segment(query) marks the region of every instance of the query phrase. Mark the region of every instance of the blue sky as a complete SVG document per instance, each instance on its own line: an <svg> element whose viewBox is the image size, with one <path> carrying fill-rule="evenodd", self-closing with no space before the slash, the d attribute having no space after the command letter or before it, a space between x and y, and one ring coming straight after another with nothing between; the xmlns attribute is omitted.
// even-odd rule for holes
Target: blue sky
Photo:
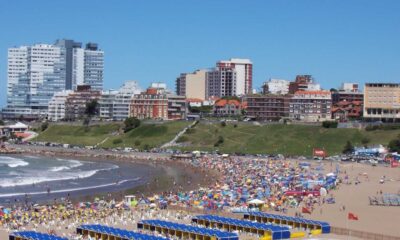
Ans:
<svg viewBox="0 0 400 240"><path fill-rule="evenodd" d="M79 0L56 1L52 0L0 0L0 105L4 104L6 99L7 63L7 47L39 43L52 43L59 38L67 38L83 42L93 41L98 43L105 52L105 88L118 88L125 80L138 80L143 89L154 81L164 81L173 89L175 78L182 72L191 72L200 68L214 67L216 61L233 57L250 58L254 65L254 88L259 87L263 81L271 77L292 80L296 74L312 74L324 88L337 87L342 82L395 82L400 80L400 0L378 0L374 1L362 0L280 0L273 1L261 0L244 1L222 0L145 0L141 1L127 0L109 1Z"/></svg>

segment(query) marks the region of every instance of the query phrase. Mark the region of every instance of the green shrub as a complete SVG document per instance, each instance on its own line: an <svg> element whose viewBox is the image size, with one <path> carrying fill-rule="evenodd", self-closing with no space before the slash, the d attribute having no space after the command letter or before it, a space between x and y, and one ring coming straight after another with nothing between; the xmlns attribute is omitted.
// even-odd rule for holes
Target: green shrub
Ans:
<svg viewBox="0 0 400 240"><path fill-rule="evenodd" d="M337 128L338 124L336 121L323 121L322 124L323 127L326 128Z"/></svg>
<svg viewBox="0 0 400 240"><path fill-rule="evenodd" d="M135 146L140 146L141 145L141 141L140 140L136 140L134 143Z"/></svg>
<svg viewBox="0 0 400 240"><path fill-rule="evenodd" d="M41 131L45 131L48 127L49 126L48 122L45 122L41 124Z"/></svg>
<svg viewBox="0 0 400 240"><path fill-rule="evenodd" d="M192 134L196 132L196 129L190 128L188 130L187 128L186 134Z"/></svg>
<svg viewBox="0 0 400 240"><path fill-rule="evenodd" d="M123 142L122 139L119 138L115 139L111 142L116 145L117 144L119 144Z"/></svg>
<svg viewBox="0 0 400 240"><path fill-rule="evenodd" d="M185 136L181 136L177 139L177 143L187 142L188 140L189 139Z"/></svg>
<svg viewBox="0 0 400 240"><path fill-rule="evenodd" d="M124 128L124 132L127 132L140 126L141 123L140 120L134 117L128 117L130 118L126 118L124 122L125 127Z"/></svg>
<svg viewBox="0 0 400 240"><path fill-rule="evenodd" d="M226 126L226 122L224 121L221 122L221 127L225 127Z"/></svg>
<svg viewBox="0 0 400 240"><path fill-rule="evenodd" d="M354 151L354 147L350 141L347 141L346 144L343 149L342 153L345 154L350 154Z"/></svg>
<svg viewBox="0 0 400 240"><path fill-rule="evenodd" d="M145 144L143 147L144 150L150 150L151 148L149 144Z"/></svg>
<svg viewBox="0 0 400 240"><path fill-rule="evenodd" d="M219 136L217 141L214 145L214 147L217 147L221 145L222 143L223 145L224 140L223 136Z"/></svg>
<svg viewBox="0 0 400 240"><path fill-rule="evenodd" d="M361 143L365 146L367 146L370 141L371 140L367 137L365 136L361 139Z"/></svg>

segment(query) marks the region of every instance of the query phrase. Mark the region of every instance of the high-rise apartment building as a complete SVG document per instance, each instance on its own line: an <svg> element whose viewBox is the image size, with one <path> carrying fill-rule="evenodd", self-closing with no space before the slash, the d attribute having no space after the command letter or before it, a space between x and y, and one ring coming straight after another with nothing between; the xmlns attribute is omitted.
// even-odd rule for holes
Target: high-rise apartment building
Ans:
<svg viewBox="0 0 400 240"><path fill-rule="evenodd" d="M252 93L252 62L248 59L238 59L234 58L227 61L220 61L216 63L216 68L206 73L206 98L213 96L219 97L230 96L240 96Z"/></svg>
<svg viewBox="0 0 400 240"><path fill-rule="evenodd" d="M394 83L366 83L364 87L364 106L363 117L368 120L378 120L388 122L396 122L400 120L400 84Z"/></svg>
<svg viewBox="0 0 400 240"><path fill-rule="evenodd" d="M182 73L176 80L176 91L177 95L192 99L198 99L205 100L206 98L206 76L207 70L198 70L192 73Z"/></svg>
<svg viewBox="0 0 400 240"><path fill-rule="evenodd" d="M48 103L55 92L65 90L66 78L66 54L65 49L57 46L45 44L36 44L32 46L24 46L17 48L10 48L8 51L8 72L7 95L7 107L2 110L3 118L19 118L22 116L28 118L35 118L38 116L45 116L47 113Z"/></svg>
<svg viewBox="0 0 400 240"><path fill-rule="evenodd" d="M2 110L2 117L12 119L23 117L33 119L41 117L46 117L48 109L48 104L54 93L66 90L75 89L77 84L74 79L73 68L78 57L74 55L74 51L81 48L81 44L70 40L58 40L54 45L46 44L37 44L30 46L13 47L8 50L8 71L7 94L7 107ZM84 71L82 84L91 85L97 90L101 89L103 78L103 52L96 49L91 44L84 51L87 56L81 63L81 67Z"/></svg>
<svg viewBox="0 0 400 240"><path fill-rule="evenodd" d="M93 43L88 43L85 48L74 48L73 51L72 74L72 84L75 89L79 85L90 85L93 90L103 90L103 80L104 58L104 52L99 50L97 44Z"/></svg>

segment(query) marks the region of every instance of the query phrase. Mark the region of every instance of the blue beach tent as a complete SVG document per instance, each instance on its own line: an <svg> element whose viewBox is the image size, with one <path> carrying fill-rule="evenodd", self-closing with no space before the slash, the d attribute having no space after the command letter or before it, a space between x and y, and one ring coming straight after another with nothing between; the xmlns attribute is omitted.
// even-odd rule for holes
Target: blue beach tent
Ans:
<svg viewBox="0 0 400 240"><path fill-rule="evenodd" d="M165 240L169 238L159 237L158 237L150 235L122 229L107 226L95 224L91 225L81 225L81 226L77 228L77 233L83 236L84 232L91 232L104 235L116 237L127 240Z"/></svg>
<svg viewBox="0 0 400 240"><path fill-rule="evenodd" d="M178 231L182 236L187 235L207 236L217 240L239 240L237 233L226 232L218 230L211 229L182 224L171 222L159 220L143 220L138 223L138 229L146 229L154 231L158 229L162 231L165 230L169 230L174 231L176 235Z"/></svg>
<svg viewBox="0 0 400 240"><path fill-rule="evenodd" d="M193 218L192 222L198 223L204 225L215 225L219 228L227 228L231 230L235 230L240 229L244 230L248 232L257 233L261 233L263 236L266 233L272 237L272 239L286 239L290 238L291 233L288 227L283 227L278 225L267 223L252 222L250 221L224 217L213 215L200 215Z"/></svg>
<svg viewBox="0 0 400 240"><path fill-rule="evenodd" d="M20 239L33 240L67 240L69 239L57 236L44 233L37 232L33 231L22 231L18 232L15 232L11 234L10 233L9 240L14 240L18 238Z"/></svg>
<svg viewBox="0 0 400 240"><path fill-rule="evenodd" d="M316 221L303 218L287 216L273 214L262 212L253 212L249 213L245 213L244 216L245 219L254 220L260 221L258 220L264 221L268 219L273 221L279 224L288 225L295 224L293 225L306 226L307 228L320 229L321 229L322 233L330 233L330 224L326 222L320 221Z"/></svg>

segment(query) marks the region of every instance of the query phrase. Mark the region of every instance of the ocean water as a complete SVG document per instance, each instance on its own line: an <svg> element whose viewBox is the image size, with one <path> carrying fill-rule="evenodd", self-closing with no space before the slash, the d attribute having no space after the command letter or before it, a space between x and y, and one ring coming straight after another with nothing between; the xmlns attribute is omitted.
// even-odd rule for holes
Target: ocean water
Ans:
<svg viewBox="0 0 400 240"><path fill-rule="evenodd" d="M115 163L100 161L85 161L74 159L50 157L27 156L13 155L0 155L0 203L16 201L25 198L40 200L50 199L62 197L92 194L99 192L112 192L134 187L145 183L156 169L148 165L140 164L129 164Z"/></svg>

